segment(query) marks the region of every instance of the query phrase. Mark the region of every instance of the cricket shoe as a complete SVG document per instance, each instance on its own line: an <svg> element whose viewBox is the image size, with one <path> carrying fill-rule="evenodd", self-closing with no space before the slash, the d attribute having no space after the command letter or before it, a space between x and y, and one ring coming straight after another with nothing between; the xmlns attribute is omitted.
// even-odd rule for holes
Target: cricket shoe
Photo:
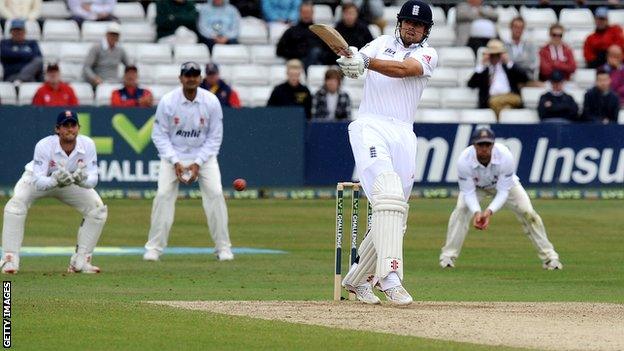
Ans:
<svg viewBox="0 0 624 351"><path fill-rule="evenodd" d="M68 273L84 273L89 274L100 273L100 268L91 264L91 255L80 254L74 253L70 260L70 264L68 268Z"/></svg>
<svg viewBox="0 0 624 351"><path fill-rule="evenodd" d="M225 248L223 249L217 250L215 254L218 260L221 261L230 261L234 259L234 256L230 248Z"/></svg>
<svg viewBox="0 0 624 351"><path fill-rule="evenodd" d="M562 270L563 268L563 266L561 262L557 259L551 259L553 260L548 260L543 263L543 269L552 270Z"/></svg>
<svg viewBox="0 0 624 351"><path fill-rule="evenodd" d="M159 261L160 253L159 251L153 249L149 249L148 251L147 249L143 256L143 260L148 261Z"/></svg>
<svg viewBox="0 0 624 351"><path fill-rule="evenodd" d="M439 262L440 266L444 269L445 268L453 268L455 267L454 263L454 259L453 259L449 257L443 257Z"/></svg>
<svg viewBox="0 0 624 351"><path fill-rule="evenodd" d="M413 299L411 295L403 288L404 287L400 285L388 289L383 291L388 301L395 305L400 306L406 306L412 303Z"/></svg>
<svg viewBox="0 0 624 351"><path fill-rule="evenodd" d="M11 253L7 253L0 262L0 264L1 270L3 274L15 274L18 272L19 268L19 256L15 255Z"/></svg>
<svg viewBox="0 0 624 351"><path fill-rule="evenodd" d="M367 304L381 304L381 300L374 294L372 287L370 283L367 282L363 284L356 287L346 284L343 285L344 288L355 295L358 300L363 302Z"/></svg>

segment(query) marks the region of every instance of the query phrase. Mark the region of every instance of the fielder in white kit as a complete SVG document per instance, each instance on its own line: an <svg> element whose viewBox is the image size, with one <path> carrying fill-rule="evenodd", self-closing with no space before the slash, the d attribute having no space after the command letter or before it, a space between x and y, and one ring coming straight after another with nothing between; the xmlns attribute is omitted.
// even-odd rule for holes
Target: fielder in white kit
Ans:
<svg viewBox="0 0 624 351"><path fill-rule="evenodd" d="M533 208L529 198L515 173L515 166L512 154L506 146L495 142L494 133L489 128L483 127L475 130L472 136L472 145L465 149L457 160L458 181L460 190L456 206L450 217L448 227L446 242L439 257L441 268L453 268L469 229L471 218L475 229L484 230L489 226L490 217L505 205L512 210L522 225L525 233L534 245L543 264L543 269L554 270L563 268L558 254L548 239L544 225L541 218ZM487 195L495 195L485 211L481 209L479 201Z"/></svg>
<svg viewBox="0 0 624 351"><path fill-rule="evenodd" d="M35 200L44 197L53 197L73 207L84 216L78 231L76 251L71 257L68 272L75 273L100 273L100 268L91 264L92 255L107 218L107 209L94 188L98 181L97 155L94 142L88 136L78 135L80 128L76 112L66 110L58 115L55 129L56 135L49 136L40 140L35 147L33 160L25 166L25 171L15 187L13 197L5 204L2 234L2 243L3 255L0 264L3 273L14 274L18 272L20 260L19 255L24 236L25 222L28 210Z"/></svg>
<svg viewBox="0 0 624 351"><path fill-rule="evenodd" d="M427 3L417 0L405 2L397 16L398 22L394 36L382 35L365 46L358 52L356 48L350 48L354 54L352 58L342 57L336 60L347 77L354 78L360 77L368 68L362 101L359 108L358 119L349 125L349 137L361 184L367 197L372 204L373 214L372 227L358 249L358 263L353 265L343 281L343 286L355 294L360 301L371 304L377 304L381 302L373 292L373 285L382 291L392 304L408 305L414 300L402 286L403 274L403 237L406 230L409 197L414 183L416 151L416 136L413 131L414 117L423 91L437 64L437 52L425 42L433 25L431 9Z"/></svg>
<svg viewBox="0 0 624 351"><path fill-rule="evenodd" d="M197 180L202 194L202 203L212 238L215 244L215 254L220 261L233 260L228 229L228 213L222 189L220 171L217 159L223 136L223 114L218 98L210 92L199 87L201 80L201 68L196 62L187 62L181 65L180 80L181 86L163 96L157 107L156 118L152 133L152 138L161 159L158 182L158 190L153 202L150 228L143 258L148 261L158 261L167 245L170 231L174 219L175 203L178 194L179 182L190 184Z"/></svg>

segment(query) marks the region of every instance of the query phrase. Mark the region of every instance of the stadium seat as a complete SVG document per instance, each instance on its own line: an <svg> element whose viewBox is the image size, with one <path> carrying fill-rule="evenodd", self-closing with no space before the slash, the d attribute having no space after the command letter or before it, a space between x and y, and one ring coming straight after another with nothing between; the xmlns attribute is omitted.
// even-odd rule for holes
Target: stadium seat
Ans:
<svg viewBox="0 0 624 351"><path fill-rule="evenodd" d="M256 22L248 21L241 21L240 25L240 29L239 33L238 40L241 44L246 44L250 45L255 44L267 44L269 39L268 36L268 29L264 24L260 24Z"/></svg>
<svg viewBox="0 0 624 351"><path fill-rule="evenodd" d="M124 42L144 42L148 43L154 41L156 37L156 31L154 27L150 24L145 22L125 22L121 24L121 29L120 40Z"/></svg>
<svg viewBox="0 0 624 351"><path fill-rule="evenodd" d="M38 41L41 40L41 29L37 21L25 21L26 40L34 40ZM4 29L4 38L10 38L11 21L6 21Z"/></svg>
<svg viewBox="0 0 624 351"><path fill-rule="evenodd" d="M244 45L237 44L233 45L221 44L215 44L213 48L212 54L212 58L214 62L218 63L231 64L245 64L250 62L250 57L248 48Z"/></svg>
<svg viewBox="0 0 624 351"><path fill-rule="evenodd" d="M98 85L96 89L95 98L95 106L109 106L111 103L111 96L113 91L122 88L121 84L103 83Z"/></svg>
<svg viewBox="0 0 624 351"><path fill-rule="evenodd" d="M464 109L460 110L460 123L481 124L487 124L491 123L493 124L497 123L497 119L494 111L488 108L489 109Z"/></svg>
<svg viewBox="0 0 624 351"><path fill-rule="evenodd" d="M509 26L505 26L507 27L498 27L497 29L499 36L500 40L506 43L511 41L511 30ZM525 39L527 36L526 31L525 29L525 33L523 36Z"/></svg>
<svg viewBox="0 0 624 351"><path fill-rule="evenodd" d="M1 101L3 105L16 105L17 103L17 94L14 85L10 82L0 82L0 101Z"/></svg>
<svg viewBox="0 0 624 351"><path fill-rule="evenodd" d="M541 122L539 118L536 110L532 109L503 109L500 114L499 119L499 123L510 124L536 124Z"/></svg>
<svg viewBox="0 0 624 351"><path fill-rule="evenodd" d="M444 47L453 46L455 42L456 38L455 31L453 27L447 26L435 26L435 30L432 30L427 40L428 43L434 47Z"/></svg>
<svg viewBox="0 0 624 351"><path fill-rule="evenodd" d="M378 26L373 24L369 24L368 27L369 30L373 38L377 38L378 37L382 34L381 31ZM357 48L360 49L362 48Z"/></svg>
<svg viewBox="0 0 624 351"><path fill-rule="evenodd" d="M590 9L586 8L564 8L560 11L559 18L559 23L564 26L565 29L584 29L593 31L595 27L595 23L593 14Z"/></svg>
<svg viewBox="0 0 624 351"><path fill-rule="evenodd" d="M173 55L174 63L180 65L185 62L190 61L194 61L202 65L204 65L210 62L210 54L208 48L205 44L175 44L173 48Z"/></svg>
<svg viewBox="0 0 624 351"><path fill-rule="evenodd" d="M142 5L138 2L117 2L113 10L113 16L117 17L121 22L140 22L145 20L145 13Z"/></svg>
<svg viewBox="0 0 624 351"><path fill-rule="evenodd" d="M456 23L456 9L454 5L453 7L449 8L446 17L447 18L446 25L448 26L455 27Z"/></svg>
<svg viewBox="0 0 624 351"><path fill-rule="evenodd" d="M123 42L119 44L123 47L125 51L129 61L132 63L137 64L137 43L125 43Z"/></svg>
<svg viewBox="0 0 624 351"><path fill-rule="evenodd" d="M312 65L308 67L308 76L307 85L319 86L323 85L325 73L330 66L318 65ZM349 80L347 77L345 80Z"/></svg>
<svg viewBox="0 0 624 351"><path fill-rule="evenodd" d="M354 107L359 107L362 98L363 92L362 88L343 86L343 90L349 94L351 101L351 105ZM311 90L312 95L313 94L315 93L317 89L315 90Z"/></svg>
<svg viewBox="0 0 624 351"><path fill-rule="evenodd" d="M585 93L586 91L585 89L577 88L571 88L569 89L565 89L566 92L572 96L578 105L579 107L579 111L582 111L584 100Z"/></svg>
<svg viewBox="0 0 624 351"><path fill-rule="evenodd" d="M584 45L586 39L594 30L580 29L574 29L569 31L564 34L564 38L565 42L569 44L573 49L582 49Z"/></svg>
<svg viewBox="0 0 624 351"><path fill-rule="evenodd" d="M577 69L573 76L573 81L577 84L579 88L588 89L594 86L596 77L596 69Z"/></svg>
<svg viewBox="0 0 624 351"><path fill-rule="evenodd" d="M524 19L526 24L526 28L549 28L551 24L557 23L557 16L555 12L552 8L528 8L523 6L520 10L520 13Z"/></svg>
<svg viewBox="0 0 624 351"><path fill-rule="evenodd" d="M270 71L271 85L273 86L278 85L282 83L286 80L286 69L285 65L271 65L270 67Z"/></svg>
<svg viewBox="0 0 624 351"><path fill-rule="evenodd" d="M64 61L59 62L59 67L62 80L66 82L80 81L84 81L83 74L83 63L75 63Z"/></svg>
<svg viewBox="0 0 624 351"><path fill-rule="evenodd" d="M508 29L511 22L515 17L519 16L517 9L513 6L506 7L500 6L496 6L496 10L498 14L497 25L500 29L504 27Z"/></svg>
<svg viewBox="0 0 624 351"><path fill-rule="evenodd" d="M47 41L80 41L80 31L78 26L76 22L72 20L46 20L43 25L43 31L42 40Z"/></svg>
<svg viewBox="0 0 624 351"><path fill-rule="evenodd" d="M159 84L159 82L155 80L155 76L153 72L154 68L158 65L142 64L136 65L138 73L138 77L140 85L143 84ZM120 77L122 77L124 72L124 67L120 67ZM179 75L179 67L180 66L176 65L176 71Z"/></svg>
<svg viewBox="0 0 624 351"><path fill-rule="evenodd" d="M538 50L546 44L550 39L549 32L549 28L542 27L540 28L534 28L530 33L529 40L535 45ZM566 34L564 32L563 41L567 42Z"/></svg>
<svg viewBox="0 0 624 351"><path fill-rule="evenodd" d="M436 87L458 87L458 69L451 67L439 67L434 70L432 76L429 81L429 86Z"/></svg>
<svg viewBox="0 0 624 351"><path fill-rule="evenodd" d="M261 107L266 106L274 87L269 86L264 86L262 87L253 87L251 91L251 107Z"/></svg>
<svg viewBox="0 0 624 351"><path fill-rule="evenodd" d="M284 65L285 61L283 58L276 56L276 47L273 45L254 45L250 47L250 54L252 61L252 63L256 64L267 65L267 66L280 64L280 65Z"/></svg>
<svg viewBox="0 0 624 351"><path fill-rule="evenodd" d="M464 46L465 47L443 47L438 50L438 55L439 59L438 64L439 67L474 67L475 63L475 55L472 49L468 47Z"/></svg>
<svg viewBox="0 0 624 351"><path fill-rule="evenodd" d="M69 82L69 84L73 89L78 100L81 105L94 105L94 94L92 86L88 83L84 82Z"/></svg>
<svg viewBox="0 0 624 351"><path fill-rule="evenodd" d="M440 90L436 88L430 87L431 88L424 89L421 98L420 102L418 106L419 109L432 109L439 108L441 104L440 101Z"/></svg>
<svg viewBox="0 0 624 351"><path fill-rule="evenodd" d="M141 44L137 44L136 49L136 57L138 62L143 63L165 64L172 63L172 57L171 48L169 44L164 44L145 43Z"/></svg>
<svg viewBox="0 0 624 351"><path fill-rule="evenodd" d="M57 43L56 50L60 51L60 61L67 62L83 64L90 50L94 43L84 42L66 42L62 43Z"/></svg>
<svg viewBox="0 0 624 351"><path fill-rule="evenodd" d="M155 23L156 13L156 3L154 2L150 2L146 10L146 20L150 23Z"/></svg>
<svg viewBox="0 0 624 351"><path fill-rule="evenodd" d="M43 83L37 82L24 82L19 85L17 104L20 105L30 105L35 94L38 89Z"/></svg>
<svg viewBox="0 0 624 351"><path fill-rule="evenodd" d="M60 57L59 42L46 42L42 41L38 43L43 57L44 62L58 62Z"/></svg>
<svg viewBox="0 0 624 351"><path fill-rule="evenodd" d="M457 108L461 109L476 108L478 101L478 90L464 87L458 88L444 88L441 93L441 104L443 108Z"/></svg>
<svg viewBox="0 0 624 351"><path fill-rule="evenodd" d="M459 123L459 111L454 109L420 109L416 111L415 122L420 123Z"/></svg>
<svg viewBox="0 0 624 351"><path fill-rule="evenodd" d="M459 68L458 70L457 68L458 82L458 86L461 87L466 87L468 82L474 73L474 68Z"/></svg>
<svg viewBox="0 0 624 351"><path fill-rule="evenodd" d="M573 52L576 64L577 64L577 68L585 68L586 66L583 50L582 48L577 48L579 49L573 49Z"/></svg>
<svg viewBox="0 0 624 351"><path fill-rule="evenodd" d="M313 23L333 25L334 19L331 7L326 4L314 4L313 7Z"/></svg>
<svg viewBox="0 0 624 351"><path fill-rule="evenodd" d="M66 5L66 1L43 1L41 4L41 14L42 18L49 19L65 19L70 17L71 15Z"/></svg>
<svg viewBox="0 0 624 351"><path fill-rule="evenodd" d="M608 13L608 19L610 24L620 24L620 25L624 24L624 9L610 9Z"/></svg>
<svg viewBox="0 0 624 351"><path fill-rule="evenodd" d="M174 85L179 84L180 69L180 65L174 64L159 64L151 66L151 70L149 73L155 83L166 85Z"/></svg>
<svg viewBox="0 0 624 351"><path fill-rule="evenodd" d="M540 98L548 89L541 87L524 87L521 91L521 95L523 103L526 108L532 109L536 109Z"/></svg>
<svg viewBox="0 0 624 351"><path fill-rule="evenodd" d="M177 88L179 86L177 85L152 85L148 86L145 86L152 92L153 98L153 106L157 106L158 103L163 96L167 93Z"/></svg>
<svg viewBox="0 0 624 351"><path fill-rule="evenodd" d="M89 42L100 42L105 36L107 29L111 22L101 21L84 21L82 25L82 41Z"/></svg>
<svg viewBox="0 0 624 351"><path fill-rule="evenodd" d="M287 24L279 22L275 22L277 23L272 23L269 27L269 43L272 44L277 44L283 34L289 27Z"/></svg>
<svg viewBox="0 0 624 351"><path fill-rule="evenodd" d="M444 11L442 7L434 6L432 6L432 10L433 20L436 25L436 29L438 29L443 26L444 23L446 23L446 16Z"/></svg>
<svg viewBox="0 0 624 351"><path fill-rule="evenodd" d="M242 107L252 107L252 89L254 88L247 86L232 86L232 89L238 94Z"/></svg>
<svg viewBox="0 0 624 351"><path fill-rule="evenodd" d="M269 67L252 64L247 64L245 65L238 65L234 66L233 71L232 78L232 84L239 86L262 86L270 84Z"/></svg>
<svg viewBox="0 0 624 351"><path fill-rule="evenodd" d="M395 27L395 26L397 22L397 15L401 8L400 6L385 6L384 9L383 14L383 18L386 22L388 26Z"/></svg>
<svg viewBox="0 0 624 351"><path fill-rule="evenodd" d="M618 124L624 124L624 110L620 110L618 116Z"/></svg>

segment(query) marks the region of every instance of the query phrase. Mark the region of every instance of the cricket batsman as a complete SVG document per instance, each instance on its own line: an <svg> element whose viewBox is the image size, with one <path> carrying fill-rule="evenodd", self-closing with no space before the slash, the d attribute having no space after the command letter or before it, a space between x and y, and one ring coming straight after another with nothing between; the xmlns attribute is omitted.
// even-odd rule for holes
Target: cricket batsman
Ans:
<svg viewBox="0 0 624 351"><path fill-rule="evenodd" d="M191 184L197 180L202 196L202 203L212 238L215 243L215 253L219 261L233 260L228 229L228 213L222 189L220 169L217 159L223 136L223 114L218 98L210 92L199 87L201 80L201 68L195 61L182 64L179 77L181 86L163 96L158 105L156 113L156 119L152 133L152 138L161 159L158 182L158 190L153 202L150 228L143 258L148 261L158 261L168 243L168 239L174 217L175 203L178 193L179 183Z"/></svg>
<svg viewBox="0 0 624 351"><path fill-rule="evenodd" d="M453 268L469 229L471 220L475 228L479 230L484 230L488 228L492 216L505 205L512 210L522 224L524 231L537 250L538 256L542 261L544 269L553 270L559 270L563 268L558 255L548 238L541 218L533 208L529 198L515 173L515 166L512 154L506 146L495 142L495 135L491 129L485 127L474 130L472 137L472 145L466 148L457 160L457 167L460 191L455 209L450 216L445 246L441 249L440 264L441 268ZM485 211L481 209L479 201L487 195L495 196Z"/></svg>
<svg viewBox="0 0 624 351"><path fill-rule="evenodd" d="M100 273L100 268L92 264L92 255L107 218L107 209L94 188L98 181L97 156L94 141L86 136L78 134L80 129L77 113L66 109L57 116L55 134L42 139L36 144L32 161L25 166L25 171L15 187L13 197L5 204L2 233L2 244L3 254L0 263L2 273L13 274L18 273L20 260L19 253L23 242L25 222L28 210L35 200L44 197L54 197L78 210L84 217L78 231L76 250L71 257L68 272L77 273Z"/></svg>
<svg viewBox="0 0 624 351"><path fill-rule="evenodd" d="M397 305L408 305L414 300L403 286L403 237L406 230L409 198L414 181L416 152L416 136L413 131L414 117L423 91L437 64L437 52L425 42L433 25L431 7L421 0L410 0L402 6L397 16L398 21L394 36L382 35L359 50L351 46L352 57L340 57L337 61L346 77L359 78L368 69L357 120L349 124L349 137L360 181L368 200L372 203L372 228L359 246L357 263L352 266L342 283L345 288L354 293L359 300L369 304L377 304L381 301L373 292L373 285L382 291L390 302Z"/></svg>

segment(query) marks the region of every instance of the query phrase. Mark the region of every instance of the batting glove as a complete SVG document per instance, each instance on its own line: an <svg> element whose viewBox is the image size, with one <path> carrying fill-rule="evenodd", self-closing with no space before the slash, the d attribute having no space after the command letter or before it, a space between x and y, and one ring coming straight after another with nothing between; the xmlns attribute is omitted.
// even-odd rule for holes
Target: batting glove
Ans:
<svg viewBox="0 0 624 351"><path fill-rule="evenodd" d="M353 53L352 57L348 57L342 56L336 61L342 70L345 75L350 78L356 79L360 77L364 74L364 70L368 68L370 62L370 58L364 54L357 51L357 48L353 47L349 47L350 51Z"/></svg>
<svg viewBox="0 0 624 351"><path fill-rule="evenodd" d="M71 184L75 181L74 180L71 173L67 171L64 167L60 167L55 171L53 172L51 176L56 180L59 187L63 187Z"/></svg>
<svg viewBox="0 0 624 351"><path fill-rule="evenodd" d="M88 175L85 169L85 166L83 162L78 162L78 167L71 175L74 181L77 185L82 186L82 183L87 179Z"/></svg>

